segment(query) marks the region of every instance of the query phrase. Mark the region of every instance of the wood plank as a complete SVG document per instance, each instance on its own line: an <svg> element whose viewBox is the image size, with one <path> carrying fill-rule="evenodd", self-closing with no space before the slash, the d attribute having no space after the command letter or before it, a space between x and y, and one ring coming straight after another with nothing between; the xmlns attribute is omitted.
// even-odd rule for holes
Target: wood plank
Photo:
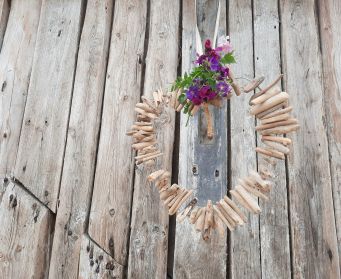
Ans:
<svg viewBox="0 0 341 279"><path fill-rule="evenodd" d="M89 234L107 253L111 254L116 261L123 265L127 263L131 205L134 167L133 158L134 153L131 148L132 140L125 134L134 120L134 106L140 99L141 75L143 64L143 59L147 9L146 1L130 1L120 0L115 2L114 17L106 81L102 120L93 195L90 215ZM120 70L116 71L119 64Z"/></svg>
<svg viewBox="0 0 341 279"><path fill-rule="evenodd" d="M0 99L0 179L2 184L3 177L11 174L14 168L23 117L32 67L34 50L36 39L36 35L39 21L41 5L41 1L32 0L28 1L13 0L8 21L8 27L4 39L0 56L0 87L1 85Z"/></svg>
<svg viewBox="0 0 341 279"><path fill-rule="evenodd" d="M256 169L255 136L255 119L249 114L248 101L251 95L247 94L231 97L231 116L231 187L233 188L238 184L237 179L248 175L249 171ZM248 223L241 227L231 234L230 261L231 278L261 278L261 272L260 246L259 237L259 215L250 214L245 209L244 212L248 218ZM245 77L251 79L254 77L253 61L254 58L253 53L252 12L252 1L248 0L242 0L240 1L234 1L229 3L229 29L232 46L234 47L237 64L233 65L234 77ZM241 80L237 81L241 84Z"/></svg>
<svg viewBox="0 0 341 279"><path fill-rule="evenodd" d="M8 0L0 0L0 51L2 46L4 35L6 30L7 22L10 10Z"/></svg>
<svg viewBox="0 0 341 279"><path fill-rule="evenodd" d="M14 278L18 279L35 278L47 278L49 263L50 246L52 241L54 218L52 213L43 205L20 186L8 181L5 185L1 186L0 193L0 218L1 222L0 231L0 278Z"/></svg>
<svg viewBox="0 0 341 279"><path fill-rule="evenodd" d="M167 270L167 254L169 217L166 208L160 198L157 188L149 184L146 178L148 174L157 169L166 169L171 172L172 170L172 156L174 137L175 115L174 110L169 107L165 112L162 129L157 132L157 137L160 149L165 155L159 158L154 168L142 167L137 169L135 173L135 177L130 240L128 270L128 278L148 278L152 275L155 278L165 278ZM176 79L178 60L179 18L180 6L179 8L179 1L157 0L152 0L150 3L150 15L148 48L146 56L146 61L145 80L143 94L150 98L153 91L160 87L166 88Z"/></svg>
<svg viewBox="0 0 341 279"><path fill-rule="evenodd" d="M189 124L186 128L187 117L181 113L180 130L179 175L179 184L195 190L201 206L206 206L207 200L218 201L226 193L228 181L227 174L227 101L221 109L214 109L210 108L214 118L215 135L213 141L208 141L200 112L193 118L189 119ZM176 226L175 248L174 255L174 278L226 278L227 242L226 232L223 237L214 232L212 238L206 243L202 238L201 233L195 231L195 227L186 220ZM218 6L218 1L198 1L195 8L195 1L183 1L183 9L182 58L182 73L189 72L193 66L193 61L196 56L196 41L195 30L197 21L203 42L208 38L213 39ZM221 0L221 12L218 33L222 35L226 34L226 2ZM219 170L219 177L215 176L215 170ZM211 155L222 154L217 158ZM196 171L193 173L193 166ZM197 10L197 18L195 12Z"/></svg>
<svg viewBox="0 0 341 279"><path fill-rule="evenodd" d="M263 165L269 167L270 171L274 173L275 177L271 179L274 185L273 189L270 193L269 197L269 201L260 201L260 206L262 210L260 218L261 268L262 278L291 278L290 261L289 231L288 202L286 180L286 170L284 161L278 160L277 166L273 168L258 156L258 168ZM265 76L265 80L261 86L265 87L273 81L281 72L279 22L279 14L277 1L267 0L257 0L253 2L254 20L254 52L255 76ZM261 147L260 135L257 139L257 145Z"/></svg>
<svg viewBox="0 0 341 279"><path fill-rule="evenodd" d="M325 116L323 108L324 91L323 93L321 56L318 39L318 22L312 1L303 0L294 2L284 0L281 4L282 39L282 48L284 72L286 76L284 89L291 94L291 104L301 126L300 131L289 136L293 139L293 151L288 161L289 169L289 188L293 274L294 278L340 278L339 263L333 206L326 128L323 120Z"/></svg>
<svg viewBox="0 0 341 279"><path fill-rule="evenodd" d="M79 256L83 234L86 230L94 177L97 146L105 79L112 19L113 0L89 0L88 3L81 36L70 117L62 178L59 199L50 265L49 278L76 278L78 272L76 268L79 264Z"/></svg>
<svg viewBox="0 0 341 279"><path fill-rule="evenodd" d="M63 159L73 83L74 70L76 62L81 25L82 9L82 0L69 0L57 1L48 0L43 2L38 32L33 65L22 129L14 174L17 179L54 212L56 209Z"/></svg>
<svg viewBox="0 0 341 279"><path fill-rule="evenodd" d="M330 0L328 1L319 1L320 28L322 53L322 57L324 80L324 95L326 119L325 124L327 127L329 148L331 173L333 196L335 219L337 234L337 238L339 258L339 265L341 268L341 88L341 65L340 61L341 53L341 44L340 40L341 36L341 20L340 16L341 12L341 1Z"/></svg>
<svg viewBox="0 0 341 279"><path fill-rule="evenodd" d="M116 262L111 256L106 253L95 243L86 235L82 236L80 255L79 256L79 268L78 279L99 279L124 278L122 275L124 271L124 267ZM75 277L62 277L65 278L77 278L77 274ZM76 269L77 265L73 268Z"/></svg>

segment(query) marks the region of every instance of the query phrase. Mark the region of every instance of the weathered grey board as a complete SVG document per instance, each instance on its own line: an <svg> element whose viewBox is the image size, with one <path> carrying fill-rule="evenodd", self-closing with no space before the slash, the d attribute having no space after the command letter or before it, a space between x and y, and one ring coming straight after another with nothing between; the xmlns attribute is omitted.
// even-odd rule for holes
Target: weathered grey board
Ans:
<svg viewBox="0 0 341 279"><path fill-rule="evenodd" d="M248 175L249 170L255 170L257 166L256 161L255 146L256 142L255 135L255 121L248 111L248 101L251 94L241 94L243 95L231 97L231 113L230 117L231 125L231 189L237 185L237 179ZM259 235L259 216L247 213L248 219L248 223L231 233L230 261L231 267L231 278L261 278L261 272L260 246ZM237 64L232 67L235 77L244 77L252 79L254 75L253 57L252 6L251 0L242 0L229 2L229 12L228 16L229 22L229 31L233 48L234 46ZM243 81L239 80L240 84Z"/></svg>
<svg viewBox="0 0 341 279"><path fill-rule="evenodd" d="M179 184L190 189L195 189L199 206L206 206L208 198L215 204L226 193L228 180L227 175L227 106L225 101L222 109L210 109L214 123L214 139L209 141L206 137L206 130L203 121L203 112L199 111L197 115L189 120L189 124L186 128L187 116L181 115L180 133L179 172ZM201 233L196 231L194 226L186 220L182 223L176 225L176 231L174 259L174 278L226 278L227 242L226 235L221 236L214 232L211 239L206 243L202 238ZM184 1L183 2L182 65L182 73L189 72L193 66L196 55L196 23L203 41L209 38L213 40L215 26L218 8L218 1L198 1L195 8L195 1ZM219 26L219 35L226 35L226 2L221 0L221 10Z"/></svg>
<svg viewBox="0 0 341 279"><path fill-rule="evenodd" d="M124 267L116 262L111 256L106 253L95 243L86 235L84 234L81 241L81 248L79 256L79 268L78 279L111 279L115 278L118 279L125 278L122 276L124 269ZM77 274L77 269L78 265L76 265L72 268L74 268ZM64 278L77 278L77 275L73 277L61 277Z"/></svg>
<svg viewBox="0 0 341 279"><path fill-rule="evenodd" d="M56 207L62 168L71 97L72 93L74 69L77 55L82 13L82 0L65 0L61 1L45 0L42 6L32 71L19 146L14 175L28 189L54 212Z"/></svg>
<svg viewBox="0 0 341 279"><path fill-rule="evenodd" d="M269 201L260 201L260 205L262 209L260 216L260 238L261 270L262 278L290 278L291 274L290 261L289 229L286 178L286 169L284 161L278 160L276 167L270 170L276 175L271 180L274 186L269 196ZM279 21L279 13L277 1L267 0L255 0L253 4L254 36L254 51L255 77L263 75L267 77L261 86L265 87L270 83L281 73ZM263 165L268 166L270 165L258 157L258 166ZM261 145L260 138L257 138L257 145Z"/></svg>
<svg viewBox="0 0 341 279"><path fill-rule="evenodd" d="M78 270L74 267L79 266L79 255L81 247L81 238L87 227L88 213L90 209L97 146L105 79L112 19L113 0L88 0L87 8L83 26L79 49L72 103L62 177L52 250L49 278L76 278Z"/></svg>
<svg viewBox="0 0 341 279"><path fill-rule="evenodd" d="M0 95L0 182L5 175L9 175L14 167L25 106L29 82L31 73L33 57L41 6L41 1L32 0L28 1L13 0L11 6L11 11L9 17L7 30L4 39L0 55L0 84L1 88ZM26 13L29 8L30 13Z"/></svg>
<svg viewBox="0 0 341 279"><path fill-rule="evenodd" d="M89 234L96 242L120 264L125 265L128 257L127 245L129 240L129 232L132 192L134 168L133 158L134 154L131 148L131 138L124 135L134 121L134 106L140 99L141 76L143 59L147 10L147 1L130 1L120 0L115 2L115 10L106 80L100 139L90 217Z"/></svg>
<svg viewBox="0 0 341 279"><path fill-rule="evenodd" d="M3 44L3 39L5 32L6 29L9 12L9 7L8 0L0 0L0 49L1 51L2 42Z"/></svg>
<svg viewBox="0 0 341 279"><path fill-rule="evenodd" d="M157 140L159 144L159 148L163 151L164 156L158 159L154 168L143 167L136 169L135 176L130 243L129 249L128 278L166 278L167 264L168 232L168 227L169 219L167 210L160 198L157 188L147 182L146 176L154 170L161 169L166 169L171 172L172 170L172 156L174 137L175 115L174 110L170 107L165 109L160 125L161 127L157 133ZM153 91L161 87L166 88L175 80L177 73L178 58L179 16L180 9L179 5L179 1L157 0L152 0L150 3L150 14L148 47L146 57L145 81L143 90L143 94L150 98Z"/></svg>
<svg viewBox="0 0 341 279"><path fill-rule="evenodd" d="M335 218L336 222L337 238L339 257L339 265L341 268L341 63L340 59L341 55L341 27L341 2L337 0L330 0L328 1L319 1L320 28L322 53L322 57L324 80L324 96L326 117L327 121L325 123L328 132L329 152L329 157L331 173Z"/></svg>
<svg viewBox="0 0 341 279"><path fill-rule="evenodd" d="M46 207L19 186L12 182L8 182L0 188L0 278L26 279L27 278L47 278L49 266L49 259L53 228L53 215Z"/></svg>
<svg viewBox="0 0 341 279"><path fill-rule="evenodd" d="M319 47L316 12L312 0L293 1L282 1L281 6L282 38L282 50L284 71L286 75L285 88L290 94L295 116L299 119L301 127L298 133L290 136L293 140L293 150L289 160L289 187L293 273L294 278L340 278L339 267L339 261L334 214L328 153L328 145L324 121L325 115L323 107L324 91L323 93L321 55Z"/></svg>

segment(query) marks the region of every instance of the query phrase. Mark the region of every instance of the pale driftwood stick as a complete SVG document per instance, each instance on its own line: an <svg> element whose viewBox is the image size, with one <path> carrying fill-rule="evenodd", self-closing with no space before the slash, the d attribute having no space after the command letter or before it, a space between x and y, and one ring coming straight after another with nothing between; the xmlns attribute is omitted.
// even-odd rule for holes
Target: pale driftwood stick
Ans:
<svg viewBox="0 0 341 279"><path fill-rule="evenodd" d="M254 90L255 89L264 81L265 77L263 76L262 76L258 78L253 80L249 83L243 87L243 89L244 93L248 93Z"/></svg>
<svg viewBox="0 0 341 279"><path fill-rule="evenodd" d="M258 105L264 102L270 98L276 95L282 91L278 88L273 88L269 90L262 95L258 97L251 100L249 104L252 105Z"/></svg>
<svg viewBox="0 0 341 279"><path fill-rule="evenodd" d="M293 106L288 106L290 107L283 108L270 113L267 115L261 118L261 120L262 120L275 116L286 113L291 112L293 108L291 107Z"/></svg>
<svg viewBox="0 0 341 279"><path fill-rule="evenodd" d="M170 106L175 109L176 107L177 91L175 91L171 92Z"/></svg>
<svg viewBox="0 0 341 279"><path fill-rule="evenodd" d="M263 130L260 132L262 136L263 135L282 134L285 134L298 130L300 126L301 125L295 124L294 125L282 126L276 127L269 129Z"/></svg>
<svg viewBox="0 0 341 279"><path fill-rule="evenodd" d="M254 116L259 119L260 119L269 114L280 109L282 109L286 107L287 107L287 101L285 101L271 108L256 115Z"/></svg>
<svg viewBox="0 0 341 279"><path fill-rule="evenodd" d="M138 165L147 161L154 159L158 157L163 156L163 153L158 153L160 154L151 155L148 157L141 159L137 161L136 162L137 166Z"/></svg>
<svg viewBox="0 0 341 279"><path fill-rule="evenodd" d="M154 167L156 163L155 164L155 160L151 159L152 160L149 160L145 162L144 163L145 166L149 168Z"/></svg>
<svg viewBox="0 0 341 279"><path fill-rule="evenodd" d="M239 86L236 82L233 74L230 68L229 75L229 76L232 81L231 85L236 95L239 96L241 95L241 91Z"/></svg>
<svg viewBox="0 0 341 279"><path fill-rule="evenodd" d="M169 211L170 212L169 214L171 215L175 214L186 200L193 194L193 190L192 190L187 191L186 189L185 194L186 195L183 195L179 201L177 201Z"/></svg>
<svg viewBox="0 0 341 279"><path fill-rule="evenodd" d="M219 203L228 215L232 218L235 223L239 225L243 225L244 223L244 222L241 218L230 206L224 199L221 199Z"/></svg>
<svg viewBox="0 0 341 279"><path fill-rule="evenodd" d="M253 176L248 176L250 177L245 177L244 176L243 181L245 181L247 185L258 190L263 193L269 193L270 191L270 187L269 189L268 183L265 183L265 186L260 185ZM266 182L265 180L264 182Z"/></svg>
<svg viewBox="0 0 341 279"><path fill-rule="evenodd" d="M224 201L239 215L244 222L245 223L247 223L247 218L234 202L229 197L225 195L224 197Z"/></svg>
<svg viewBox="0 0 341 279"><path fill-rule="evenodd" d="M275 158L284 160L285 158L284 154L273 150L265 149L267 148L256 147L256 152L261 154L264 155Z"/></svg>
<svg viewBox="0 0 341 279"><path fill-rule="evenodd" d="M193 116L197 113L200 108L200 106L196 105L195 105L192 110L191 113L192 117Z"/></svg>
<svg viewBox="0 0 341 279"><path fill-rule="evenodd" d="M159 105L161 101L159 100L159 96L158 92L154 91L152 94L154 101L155 104L158 108L158 104Z"/></svg>
<svg viewBox="0 0 341 279"><path fill-rule="evenodd" d="M154 123L142 121L140 122L135 122L134 125L143 126L150 126Z"/></svg>
<svg viewBox="0 0 341 279"><path fill-rule="evenodd" d="M270 172L264 165L260 165L259 170L260 174L263 179L271 178L273 177L273 173Z"/></svg>
<svg viewBox="0 0 341 279"><path fill-rule="evenodd" d="M265 88L259 92L255 94L251 97L250 101L262 95L274 86L280 81L283 76L283 74L280 75L270 84Z"/></svg>
<svg viewBox="0 0 341 279"><path fill-rule="evenodd" d="M273 117L262 120L261 119L261 124L263 125L275 122L278 122L290 119L290 115L287 113L283 114L281 114Z"/></svg>
<svg viewBox="0 0 341 279"><path fill-rule="evenodd" d="M246 191L245 190L242 186L238 185L237 185L235 189L237 189L236 190L244 200L251 208L254 213L258 214L262 211L261 210L258 204L256 199L255 199Z"/></svg>
<svg viewBox="0 0 341 279"><path fill-rule="evenodd" d="M212 120L208 106L208 104L206 103L203 104L204 107L204 111L207 122L207 137L210 139L212 139L214 135L213 129Z"/></svg>
<svg viewBox="0 0 341 279"><path fill-rule="evenodd" d="M198 217L195 223L195 227L197 231L203 231L205 219L206 212L206 208L201 208L203 209L199 212L198 213Z"/></svg>
<svg viewBox="0 0 341 279"><path fill-rule="evenodd" d="M250 186L250 185L243 180L241 179L239 179L239 182L242 187L247 191L255 196L267 201L268 199L268 197L260 191L259 192L258 188Z"/></svg>
<svg viewBox="0 0 341 279"><path fill-rule="evenodd" d="M194 207L197 203L197 198L195 197L187 204L180 214L177 215L177 220L179 223L183 222L188 215L191 214L192 211Z"/></svg>
<svg viewBox="0 0 341 279"><path fill-rule="evenodd" d="M219 236L224 236L225 229L224 228L223 222L222 220L214 210L214 227L218 232L221 235Z"/></svg>
<svg viewBox="0 0 341 279"><path fill-rule="evenodd" d="M165 172L165 170L161 169L159 170L158 170L150 174L147 178L148 181L150 182L154 181L159 177Z"/></svg>
<svg viewBox="0 0 341 279"><path fill-rule="evenodd" d="M194 208L191 213L190 216L190 223L193 224L197 221L197 219L200 215L200 211L203 209L198 207L196 208Z"/></svg>
<svg viewBox="0 0 341 279"><path fill-rule="evenodd" d="M282 137L270 136L263 135L261 138L262 141L266 140L269 141L277 142L281 143L285 145L290 145L292 143L291 139Z"/></svg>
<svg viewBox="0 0 341 279"><path fill-rule="evenodd" d="M278 143L270 141L263 141L263 143L269 147L274 149L280 152L285 154L289 154L290 151L291 150L280 143Z"/></svg>
<svg viewBox="0 0 341 279"><path fill-rule="evenodd" d="M206 211L204 225L204 229L202 235L203 240L207 241L210 237L211 231L211 229L213 225L213 209L211 200L208 200L206 208Z"/></svg>
<svg viewBox="0 0 341 279"><path fill-rule="evenodd" d="M266 188L267 186L266 182L262 179L258 172L257 172L253 170L250 171L250 175L262 188Z"/></svg>
<svg viewBox="0 0 341 279"><path fill-rule="evenodd" d="M132 148L136 150L140 150L141 149L152 145L156 143L156 141L151 141L153 142L144 142L132 144Z"/></svg>
<svg viewBox="0 0 341 279"><path fill-rule="evenodd" d="M169 211L169 215L174 215L176 212L180 203L182 202L184 197L186 197L189 192L188 190L184 189L183 190L178 196L172 205L170 206Z"/></svg>
<svg viewBox="0 0 341 279"><path fill-rule="evenodd" d="M145 142L156 141L156 139L154 135L149 136L145 137L144 137L137 141L141 142Z"/></svg>
<svg viewBox="0 0 341 279"><path fill-rule="evenodd" d="M165 179L161 179L156 182L156 186L159 190L159 192L163 190L163 189L167 189L170 185L169 180L168 178L163 178Z"/></svg>
<svg viewBox="0 0 341 279"><path fill-rule="evenodd" d="M155 133L155 131L147 131L139 130L131 136L135 137L134 138L140 137L141 135L143 136L147 136L154 135Z"/></svg>
<svg viewBox="0 0 341 279"><path fill-rule="evenodd" d="M260 104L256 105L251 108L250 112L252 115L256 115L261 113L276 106L283 102L288 100L289 96L286 92L282 92L268 99L264 102Z"/></svg>
<svg viewBox="0 0 341 279"><path fill-rule="evenodd" d="M147 121L148 122L152 120L152 119L145 115L137 114L137 121Z"/></svg>
<svg viewBox="0 0 341 279"><path fill-rule="evenodd" d="M173 184L173 185L164 191L163 190L160 194L160 198L161 200L165 200L170 196L176 193L176 192L179 188L180 187L176 184Z"/></svg>
<svg viewBox="0 0 341 279"><path fill-rule="evenodd" d="M161 87L157 92L158 94L158 98L160 103L163 103L164 102L163 95L164 95Z"/></svg>
<svg viewBox="0 0 341 279"><path fill-rule="evenodd" d="M216 205L219 210L229 223L234 227L238 226L237 225L237 222L232 219L230 215L227 214L222 206L219 202L216 202Z"/></svg>
<svg viewBox="0 0 341 279"><path fill-rule="evenodd" d="M153 113L154 115L154 109L151 108L148 104L144 103L138 103L135 105L138 109L139 108L143 110L148 113L149 111L149 113Z"/></svg>
<svg viewBox="0 0 341 279"><path fill-rule="evenodd" d="M136 130L140 130L148 132L152 132L154 131L154 127L152 126L146 126L132 125L132 129Z"/></svg>
<svg viewBox="0 0 341 279"><path fill-rule="evenodd" d="M238 203L250 212L253 213L253 210L245 200L244 202L244 200L236 190L230 190L231 195L236 199Z"/></svg>
<svg viewBox="0 0 341 279"><path fill-rule="evenodd" d="M177 195L180 189L177 189L175 192L170 195L164 200L164 204L167 206Z"/></svg>
<svg viewBox="0 0 341 279"><path fill-rule="evenodd" d="M181 187L180 187L176 194L176 196L168 203L168 207L171 208L172 208L174 204L180 200L187 192L187 190Z"/></svg>
<svg viewBox="0 0 341 279"><path fill-rule="evenodd" d="M160 110L155 106L154 105L151 100L150 100L147 98L143 96L142 98L143 102L147 104L153 111L154 113L158 115L160 114Z"/></svg>
<svg viewBox="0 0 341 279"><path fill-rule="evenodd" d="M135 130L130 130L132 131L127 131L126 134L127 136L131 136L135 134L137 131Z"/></svg>
<svg viewBox="0 0 341 279"><path fill-rule="evenodd" d="M178 99L181 94L181 89L179 89L176 94L176 99L175 108L178 108L180 104L179 100Z"/></svg>
<svg viewBox="0 0 341 279"><path fill-rule="evenodd" d="M220 211L217 207L217 206L214 205L213 208L215 213L222 221L228 228L230 231L234 231L235 228L234 227L225 217Z"/></svg>
<svg viewBox="0 0 341 279"><path fill-rule="evenodd" d="M260 130L264 130L277 127L280 126L285 126L289 125L296 124L298 123L297 119L292 118L287 120L275 122L267 124L264 124L256 126L256 130L258 131Z"/></svg>
<svg viewBox="0 0 341 279"><path fill-rule="evenodd" d="M138 160L143 159L150 156L155 155L160 153L160 152L158 149L157 151L141 155L136 156L135 159Z"/></svg>
<svg viewBox="0 0 341 279"><path fill-rule="evenodd" d="M153 119L157 118L157 115L153 113L146 112L146 111L140 108L136 107L133 109L140 114L142 115L150 118Z"/></svg>
<svg viewBox="0 0 341 279"><path fill-rule="evenodd" d="M177 108L176 109L177 112L180 112L182 109L184 105L183 104L179 104Z"/></svg>

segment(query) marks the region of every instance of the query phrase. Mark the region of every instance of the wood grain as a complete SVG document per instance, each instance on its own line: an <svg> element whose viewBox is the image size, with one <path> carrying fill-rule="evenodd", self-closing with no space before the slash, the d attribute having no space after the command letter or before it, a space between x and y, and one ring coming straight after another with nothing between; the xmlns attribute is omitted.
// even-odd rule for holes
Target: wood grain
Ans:
<svg viewBox="0 0 341 279"><path fill-rule="evenodd" d="M115 1L115 8L106 81L100 138L90 217L89 234L106 252L112 255L114 259L122 265L126 265L128 256L127 246L129 239L129 231L134 167L133 158L134 153L131 148L131 139L125 134L134 120L134 108L140 97L142 62L144 47L147 7L146 2L137 0L128 2L124 0Z"/></svg>
<svg viewBox="0 0 341 279"><path fill-rule="evenodd" d="M281 160L277 160L277 165L273 168L258 155L258 169L262 166L267 166L271 172L276 175L271 180L274 186L272 191L270 192L269 201L260 201L260 206L262 210L260 216L261 270L262 278L291 278L290 261L289 227L287 187L286 186L286 171L285 162ZM257 0L253 2L254 36L254 54L255 76L266 76L266 80L261 85L263 89L274 80L281 72L279 21L279 16L278 5L276 1L265 1ZM259 133L257 136L257 146L264 146L261 142Z"/></svg>
<svg viewBox="0 0 341 279"><path fill-rule="evenodd" d="M2 46L4 36L6 29L9 12L10 10L8 0L0 0L0 51Z"/></svg>
<svg viewBox="0 0 341 279"><path fill-rule="evenodd" d="M7 30L4 39L0 55L0 87L1 85L0 99L0 182L4 176L8 176L12 173L15 163L22 122L25 106L32 67L33 57L41 6L41 1L32 0L23 2L19 0L12 0L11 11L9 18Z"/></svg>
<svg viewBox="0 0 341 279"><path fill-rule="evenodd" d="M64 163L55 228L49 274L49 278L77 278L77 271L75 267L79 265L79 255L81 247L82 237L87 227L88 213L90 208L98 138L107 61L112 20L113 0L88 0L87 7L80 43L78 58L68 132Z"/></svg>
<svg viewBox="0 0 341 279"><path fill-rule="evenodd" d="M114 279L112 278L120 279L125 277L123 275L124 267L116 262L111 256L106 253L95 243L86 235L83 235L81 239L81 248L79 256L79 264L78 279ZM74 277L62 277L65 278L77 278L77 275ZM74 268L77 273L77 265L75 265Z"/></svg>
<svg viewBox="0 0 341 279"><path fill-rule="evenodd" d="M248 111L248 106L249 94L243 94L239 96L233 96L231 100L231 189L237 185L237 179L248 175L248 171L256 169L255 136L255 121ZM251 214L244 210L248 218L248 223L231 234L230 261L231 278L261 278L261 268L259 230L259 216ZM232 46L234 47L237 64L233 65L232 69L236 78L242 76L250 79L254 78L253 59L252 8L251 0L243 0L230 2L229 7L229 29Z"/></svg>
<svg viewBox="0 0 341 279"><path fill-rule="evenodd" d="M341 36L341 29L337 27L341 25L341 2L336 0L319 1L320 29L321 39L322 57L324 84L324 95L326 119L325 124L327 126L329 149L329 157L331 172L331 180L332 184L334 208L339 258L339 265L341 268L341 64L340 60L341 54L341 43L339 39Z"/></svg>
<svg viewBox="0 0 341 279"><path fill-rule="evenodd" d="M32 71L19 146L14 175L19 181L55 213L61 175L66 137L75 66L78 48L81 24L82 8L82 0L61 1L45 0L42 6Z"/></svg>
<svg viewBox="0 0 341 279"><path fill-rule="evenodd" d="M0 231L0 278L13 278L17 279L36 278L47 278L49 266L50 248L52 239L54 218L50 211L21 187L12 182L8 182L0 188L0 218L1 222Z"/></svg>
<svg viewBox="0 0 341 279"><path fill-rule="evenodd" d="M160 128L157 132L157 139L160 150L164 153L164 156L158 159L153 170L147 167L138 168L135 173L135 177L130 240L128 270L128 278L148 278L151 276L155 278L165 278L167 269L168 226L169 222L169 217L166 208L160 198L157 188L148 183L146 178L148 174L157 169L165 169L172 172L172 162L174 135L175 115L173 108L167 107L159 122ZM177 75L178 56L179 20L179 11L180 13L179 1L155 0L150 1L150 15L148 48L146 58L145 81L142 94L150 98L153 91L161 87L166 89L174 81Z"/></svg>
<svg viewBox="0 0 341 279"><path fill-rule="evenodd" d="M226 100L222 109L213 109L210 105L210 111L214 120L214 140L207 139L206 132L206 122L203 118L203 111L198 112L195 117L191 118L186 128L187 116L181 113L180 129L179 174L179 184L189 189L194 189L199 200L198 205L206 206L208 198L214 201L220 200L227 191L227 111ZM226 278L227 242L226 232L222 237L215 231L209 241L204 241L200 232L195 231L195 226L186 221L176 226L175 248L174 255L174 278ZM213 37L219 1L198 1L196 8L194 1L183 1L182 64L182 73L189 72L194 65L193 62L196 56L196 41L195 30L197 22L202 41ZM219 26L219 35L226 35L226 2L221 0L221 16ZM219 154L218 158L212 154ZM197 11L197 18L195 12Z"/></svg>
<svg viewBox="0 0 341 279"><path fill-rule="evenodd" d="M334 215L327 139L326 134L327 130L323 120L325 116L323 105L324 94L323 89L321 55L319 47L316 12L312 1L303 0L295 2L284 0L281 4L283 66L286 77L285 82L285 91L290 92L292 105L301 126L300 131L289 136L293 139L293 151L289 159L289 186L293 274L294 278L340 278L339 267L339 259Z"/></svg>

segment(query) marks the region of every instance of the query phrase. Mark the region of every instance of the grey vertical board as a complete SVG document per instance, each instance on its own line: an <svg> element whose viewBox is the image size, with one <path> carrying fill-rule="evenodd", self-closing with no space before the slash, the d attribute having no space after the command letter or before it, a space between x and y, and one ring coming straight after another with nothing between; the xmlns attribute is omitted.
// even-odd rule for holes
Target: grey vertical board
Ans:
<svg viewBox="0 0 341 279"><path fill-rule="evenodd" d="M289 234L288 205L286 181L286 170L284 161L279 160L276 166L273 170L268 164L259 158L258 162L259 166L263 165L268 167L276 175L271 180L274 186L269 197L269 201L260 201L260 205L262 209L260 216L260 237L262 278L290 278L290 255ZM254 49L255 77L265 75L265 80L261 86L265 87L273 81L281 72L279 22L278 5L277 1L269 0L264 1L260 0L253 1L254 17ZM258 145L260 145L260 137L257 138Z"/></svg>
<svg viewBox="0 0 341 279"><path fill-rule="evenodd" d="M54 218L53 214L43 205L20 186L12 182L7 182L0 187L0 220L1 224L0 229L0 278L7 279L46 278L48 274L51 244L53 232Z"/></svg>
<svg viewBox="0 0 341 279"><path fill-rule="evenodd" d="M137 0L131 1L119 0L115 2L114 15L106 80L104 98L101 128L91 208L89 226L89 236L97 243L119 263L126 266L128 255L127 246L129 239L129 231L134 168L133 158L134 154L131 148L131 139L125 134L134 120L134 107L140 98L141 76L143 59L147 10L147 2Z"/></svg>
<svg viewBox="0 0 341 279"><path fill-rule="evenodd" d="M248 101L251 95L247 94L231 97L231 122L231 189L237 185L237 179L248 175L249 170L255 170L257 166L255 148L256 141L255 136L255 119L249 114ZM252 2L249 0L243 0L239 1L233 1L229 3L228 23L232 46L234 47L237 64L232 67L235 77L240 77L253 78L254 74L253 61L254 57L253 54L252 11ZM247 213L248 220L247 224L239 228L231 234L230 261L232 278L261 278L261 272L260 246L259 233L259 216Z"/></svg>
<svg viewBox="0 0 341 279"><path fill-rule="evenodd" d="M314 2L310 0L295 1L281 1L282 43L283 68L286 76L285 83L285 89L290 93L291 103L301 126L299 132L289 136L293 139L293 150L288 160L289 172L289 187L290 209L293 274L294 278L340 278L339 259L334 215L328 152L328 144L326 135L325 114L323 104L324 94L323 89L321 55L319 47L316 12L314 8Z"/></svg>
<svg viewBox="0 0 341 279"><path fill-rule="evenodd" d="M83 235L81 239L81 248L79 256L79 266L74 264L73 268L76 272L76 276L67 277L67 275L61 278L68 278L91 279L120 279L125 278L123 275L124 270L124 266L117 263L111 256L106 253L95 243L86 235ZM77 270L78 272L78 278L77 275Z"/></svg>
<svg viewBox="0 0 341 279"><path fill-rule="evenodd" d="M5 32L6 29L9 12L9 5L8 0L0 0L0 51L3 41L3 39Z"/></svg>
<svg viewBox="0 0 341 279"><path fill-rule="evenodd" d="M341 55L341 27L341 2L337 0L330 0L328 1L319 1L320 29L321 39L324 85L324 95L326 118L326 123L328 134L329 154L333 192L333 196L335 216L339 257L339 265L341 268L341 63L340 59Z"/></svg>
<svg viewBox="0 0 341 279"><path fill-rule="evenodd" d="M25 105L32 67L34 50L40 14L41 5L41 1L32 0L23 2L19 0L13 0L8 21L8 27L4 39L0 56L0 84L1 88L0 97L0 180L6 175L10 175L14 168Z"/></svg>
<svg viewBox="0 0 341 279"><path fill-rule="evenodd" d="M168 231L169 219L168 213L164 204L160 199L159 193L156 187L147 182L146 177L153 171L159 169L165 169L171 172L172 168L172 158L174 138L175 118L175 114L174 109L167 107L163 116L162 124L156 135L160 150L164 153L163 157L157 159L155 167L151 168L142 166L138 168L135 173L134 193L133 200L130 243L129 248L128 278L166 278L167 266ZM148 47L146 57L145 81L144 85L143 94L150 98L153 91L161 87L165 89L175 80L177 72L178 60L179 16L180 9L179 5L179 1L157 0L150 1L150 14Z"/></svg>
<svg viewBox="0 0 341 279"><path fill-rule="evenodd" d="M73 82L73 78L78 48L78 44L81 25L82 8L83 0L61 1L45 0L42 6L32 71L19 146L14 175L28 189L54 212L56 208L63 160Z"/></svg>
<svg viewBox="0 0 341 279"><path fill-rule="evenodd" d="M208 142L200 117L201 112L197 113L195 117L189 120L189 124L186 128L187 116L181 115L180 131L179 174L179 184L187 188L196 190L196 195L199 200L198 204L205 207L209 198L214 202L220 199L227 192L227 112L226 101L221 109L209 109L214 115L215 138ZM214 232L211 239L206 242L201 238L201 233L196 231L194 226L186 220L182 223L177 223L176 230L174 259L174 278L226 278L227 242L226 234L221 236ZM216 17L217 13L218 1L197 1L199 6L195 7L195 1L188 1L183 1L182 32L182 73L189 72L193 65L196 53L196 38L195 34L197 19L194 11L198 12L198 26L203 41L207 38L213 38ZM221 0L221 19L219 23L219 34L223 35L226 31L226 2ZM215 170L219 170L219 176L215 176ZM193 166L196 170L193 174Z"/></svg>
<svg viewBox="0 0 341 279"><path fill-rule="evenodd" d="M111 31L113 0L88 0L87 7L80 43L70 118L60 191L51 259L49 277L54 279L59 278L76 278L78 270L74 267L79 266L79 255L81 248L82 235L86 230L92 190L99 128L100 122L108 53L110 32Z"/></svg>

